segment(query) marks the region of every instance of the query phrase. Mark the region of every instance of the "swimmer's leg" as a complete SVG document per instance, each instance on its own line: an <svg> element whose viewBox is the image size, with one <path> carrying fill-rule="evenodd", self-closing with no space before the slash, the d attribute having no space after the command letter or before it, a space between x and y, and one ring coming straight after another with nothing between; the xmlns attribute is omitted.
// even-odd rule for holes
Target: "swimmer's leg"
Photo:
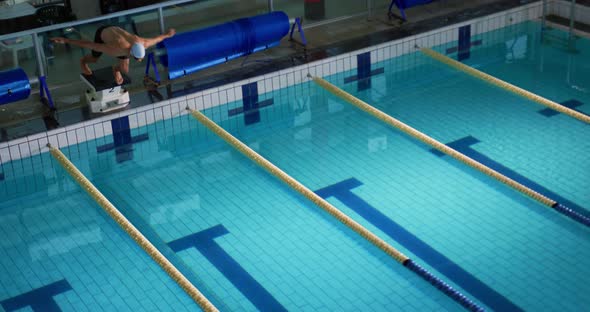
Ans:
<svg viewBox="0 0 590 312"><path fill-rule="evenodd" d="M113 72L115 79L116 83L120 85L124 82L124 79L121 73L123 73L127 74L129 70L129 60L130 59L127 58L123 59L119 59L119 60L118 64L113 66Z"/></svg>
<svg viewBox="0 0 590 312"><path fill-rule="evenodd" d="M102 53L94 51L92 51L92 54L86 55L80 59L80 66L83 74L87 75L91 75L92 74L92 70L90 68L88 64L97 62Z"/></svg>

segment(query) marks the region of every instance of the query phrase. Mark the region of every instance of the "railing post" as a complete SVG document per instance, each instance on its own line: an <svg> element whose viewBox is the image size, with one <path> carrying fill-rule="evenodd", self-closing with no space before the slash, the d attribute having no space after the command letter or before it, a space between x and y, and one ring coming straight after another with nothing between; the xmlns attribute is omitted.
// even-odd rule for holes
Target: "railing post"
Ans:
<svg viewBox="0 0 590 312"><path fill-rule="evenodd" d="M545 30L546 26L546 22L547 8L547 0L543 0L542 13L542 30Z"/></svg>
<svg viewBox="0 0 590 312"><path fill-rule="evenodd" d="M373 18L373 0L367 0L368 20L369 18L369 20Z"/></svg>
<svg viewBox="0 0 590 312"><path fill-rule="evenodd" d="M39 39L37 33L36 33L31 34L31 35L35 51L35 55L37 63L37 65L38 77L42 77L45 76L45 72L43 56L42 47L39 41Z"/></svg>
<svg viewBox="0 0 590 312"><path fill-rule="evenodd" d="M576 0L572 0L570 10L570 20L569 29L569 33L570 39L573 35L573 31L575 19L575 14Z"/></svg>
<svg viewBox="0 0 590 312"><path fill-rule="evenodd" d="M31 34L35 51L35 55L37 63L37 67L40 96L42 101L50 108L55 111L55 107L46 81L45 62L43 48L39 41L38 34L35 32Z"/></svg>
<svg viewBox="0 0 590 312"><path fill-rule="evenodd" d="M570 10L570 21L569 25L568 44L568 50L569 48L571 52L575 50L575 36L574 32L575 14L576 0L572 0Z"/></svg>
<svg viewBox="0 0 590 312"><path fill-rule="evenodd" d="M163 34L165 33L165 29L164 18L163 9L164 8L160 7L158 9L158 15L159 23L160 33Z"/></svg>
<svg viewBox="0 0 590 312"><path fill-rule="evenodd" d="M273 12L274 10L273 0L268 0L268 8L269 12Z"/></svg>

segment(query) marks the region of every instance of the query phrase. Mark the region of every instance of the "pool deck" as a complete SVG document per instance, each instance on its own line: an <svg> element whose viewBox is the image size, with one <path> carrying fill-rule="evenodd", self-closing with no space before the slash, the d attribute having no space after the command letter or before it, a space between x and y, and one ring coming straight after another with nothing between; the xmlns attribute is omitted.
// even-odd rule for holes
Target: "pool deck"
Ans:
<svg viewBox="0 0 590 312"><path fill-rule="evenodd" d="M143 70L132 68L130 75L133 81L129 88L131 99L130 108L138 107L211 88L262 75L386 42L395 40L517 7L535 1L503 0L479 0L466 3L460 0L441 1L406 10L408 22L402 24L397 18L389 19L385 8L377 8L371 17L366 16L351 18L306 29L305 34L309 43L306 49L301 45L284 38L281 42L280 46L203 70L185 77L171 81L163 81L161 86L148 91L143 84ZM52 111L40 104L38 92L26 100L6 105L0 106L0 142L3 142L92 119L104 116L106 114L92 114L85 103L81 98L85 87L80 82L52 87L52 95L57 107L57 111Z"/></svg>

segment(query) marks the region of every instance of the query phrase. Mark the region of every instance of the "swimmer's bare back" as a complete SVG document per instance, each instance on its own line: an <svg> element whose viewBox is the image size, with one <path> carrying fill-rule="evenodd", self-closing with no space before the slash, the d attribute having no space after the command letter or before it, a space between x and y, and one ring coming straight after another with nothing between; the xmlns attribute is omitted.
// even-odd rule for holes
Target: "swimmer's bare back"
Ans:
<svg viewBox="0 0 590 312"><path fill-rule="evenodd" d="M143 42L142 38L135 35L131 34L124 30L119 27L113 26L104 29L101 34L101 37L105 45L109 47L109 52L105 51L106 54L114 57L125 56L129 56L129 51L131 46L136 42Z"/></svg>

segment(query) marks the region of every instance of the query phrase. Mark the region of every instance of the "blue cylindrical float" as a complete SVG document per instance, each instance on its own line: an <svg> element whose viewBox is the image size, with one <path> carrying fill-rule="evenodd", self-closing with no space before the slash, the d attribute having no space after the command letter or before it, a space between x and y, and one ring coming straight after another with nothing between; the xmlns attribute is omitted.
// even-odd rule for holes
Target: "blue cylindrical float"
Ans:
<svg viewBox="0 0 590 312"><path fill-rule="evenodd" d="M397 7L401 9L411 8L412 7L429 3L435 1L433 0L397 0L396 3Z"/></svg>
<svg viewBox="0 0 590 312"><path fill-rule="evenodd" d="M157 47L166 49L166 54L160 56L160 62L168 68L168 79L174 79L229 60L278 45L280 41L289 31L289 17L283 12L277 11L272 13L236 20L223 24L199 30L178 34L161 42Z"/></svg>
<svg viewBox="0 0 590 312"><path fill-rule="evenodd" d="M6 104L14 102L28 98L30 94L31 90L30 83L28 78L25 72L20 68L10 70L6 71L0 71L0 105Z"/></svg>

